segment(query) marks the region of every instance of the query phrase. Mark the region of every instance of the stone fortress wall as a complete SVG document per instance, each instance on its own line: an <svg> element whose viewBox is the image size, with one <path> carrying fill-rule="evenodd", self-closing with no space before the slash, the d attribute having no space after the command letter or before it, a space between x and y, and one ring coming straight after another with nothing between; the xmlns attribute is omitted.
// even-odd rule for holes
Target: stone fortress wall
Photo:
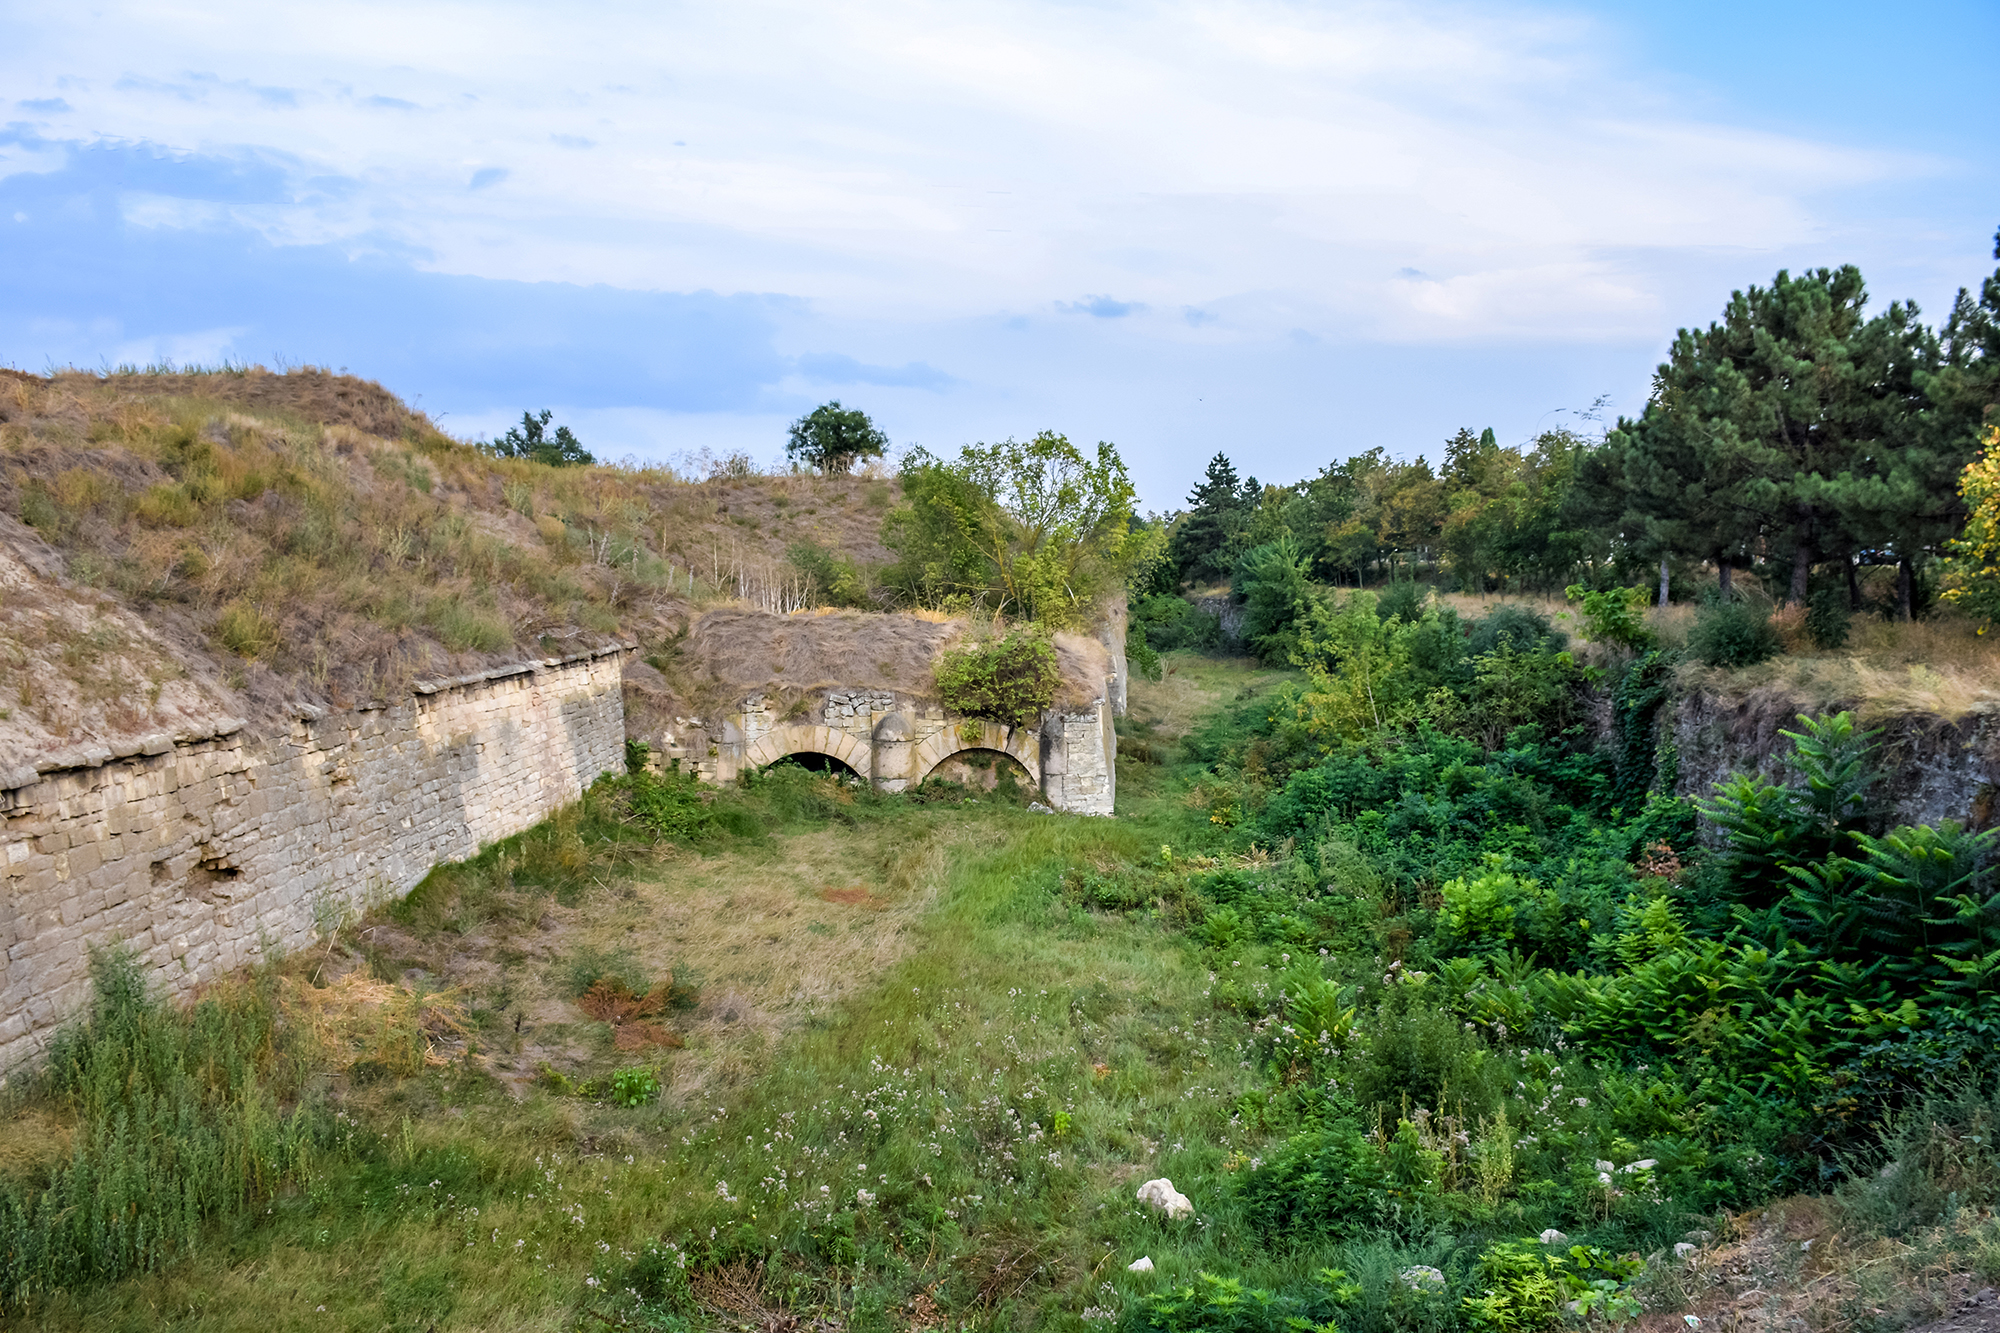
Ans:
<svg viewBox="0 0 2000 1333"><path fill-rule="evenodd" d="M657 741L662 759L712 784L730 784L742 773L796 753L827 754L884 791L913 788L949 757L971 751L997 751L1019 762L1050 807L1071 814L1111 815L1114 807L1116 738L1109 696L1078 710L1049 710L1037 721L1019 728L950 714L934 701L895 691L833 689L813 695L801 710L779 717L765 694L752 695L713 728L691 720Z"/></svg>
<svg viewBox="0 0 2000 1333"><path fill-rule="evenodd" d="M419 685L415 697L395 705L299 718L285 735L245 739L240 723L225 723L209 734L147 737L128 755L81 749L47 756L32 768L0 775L0 1072L35 1057L53 1028L88 998L90 946L122 941L136 952L161 989L176 994L276 950L296 950L353 912L408 892L437 864L475 855L481 847L523 830L573 799L603 772L623 770L625 730L621 682L625 645Z"/></svg>

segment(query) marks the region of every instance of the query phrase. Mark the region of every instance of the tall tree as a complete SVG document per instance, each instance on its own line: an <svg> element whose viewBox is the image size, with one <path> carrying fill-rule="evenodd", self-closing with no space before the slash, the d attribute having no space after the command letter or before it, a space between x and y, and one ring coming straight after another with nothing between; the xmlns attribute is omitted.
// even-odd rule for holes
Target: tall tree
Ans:
<svg viewBox="0 0 2000 1333"><path fill-rule="evenodd" d="M1168 552L1183 581L1204 584L1227 579L1239 555L1243 530L1262 492L1253 479L1240 482L1233 462L1220 451L1209 462L1203 479L1188 496L1190 507L1174 527Z"/></svg>
<svg viewBox="0 0 2000 1333"><path fill-rule="evenodd" d="M1863 377L1849 345L1862 329L1866 289L1858 268L1810 270L1796 279L1780 270L1770 287L1734 292L1721 320L1700 331L1681 329L1666 363L1656 372L1654 396L1638 424L1621 423L1619 433L1633 508L1655 543L1721 561L1725 570L1746 537L1757 534L1791 563L1790 600L1803 603L1815 560L1849 545L1852 535L1842 530L1837 477L1853 469L1857 430L1867 431L1868 421L1854 410Z"/></svg>
<svg viewBox="0 0 2000 1333"><path fill-rule="evenodd" d="M882 457L889 444L888 436L875 427L865 412L858 409L844 409L838 400L832 400L791 424L787 448L787 457L830 476L846 475L861 459Z"/></svg>
<svg viewBox="0 0 2000 1333"><path fill-rule="evenodd" d="M935 591L1058 627L1078 619L1094 601L1157 550L1158 529L1132 527L1134 490L1115 446L1102 442L1090 458L1059 433L1044 431L1028 442L965 445L958 459L947 463L915 448L904 461L903 482L907 503L885 519L884 540L902 558L884 577L892 587L918 597Z"/></svg>

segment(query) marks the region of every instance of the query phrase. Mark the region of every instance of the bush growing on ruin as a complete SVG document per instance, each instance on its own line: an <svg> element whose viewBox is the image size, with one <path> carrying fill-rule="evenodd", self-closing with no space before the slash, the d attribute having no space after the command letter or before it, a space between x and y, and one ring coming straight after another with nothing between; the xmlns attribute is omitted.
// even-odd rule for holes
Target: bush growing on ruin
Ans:
<svg viewBox="0 0 2000 1333"><path fill-rule="evenodd" d="M1043 712L1054 700L1059 678L1055 651L1048 638L1024 627L994 641L968 645L947 653L935 668L941 697L948 709L972 717L991 719L1013 727L1023 725Z"/></svg>

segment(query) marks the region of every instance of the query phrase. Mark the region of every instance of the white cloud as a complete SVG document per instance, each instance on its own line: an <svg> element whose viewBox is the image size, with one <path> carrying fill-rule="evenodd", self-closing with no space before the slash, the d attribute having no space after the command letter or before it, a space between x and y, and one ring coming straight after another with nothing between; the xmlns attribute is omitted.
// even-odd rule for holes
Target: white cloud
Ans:
<svg viewBox="0 0 2000 1333"><path fill-rule="evenodd" d="M1672 265L1625 266L1631 250L1769 252L1813 230L1823 193L1936 169L1935 162L1690 120L1618 60L1590 22L1526 9L1208 1L1099 7L968 0L934 4L571 7L349 4L295 12L242 2L169 9L111 2L94 21L56 7L23 17L0 67L23 93L47 93L52 68L73 75L51 125L190 149L249 144L296 156L304 175L352 177L359 187L344 198L230 207L279 242L367 235L426 250L443 271L654 288L785 291L855 318L946 319L1043 308L1095 291L1158 312L1236 307L1238 320L1256 320L1262 292L1284 292L1286 309L1264 332L1303 327L1401 339L1656 334ZM145 213L155 224L203 216L192 204Z"/></svg>

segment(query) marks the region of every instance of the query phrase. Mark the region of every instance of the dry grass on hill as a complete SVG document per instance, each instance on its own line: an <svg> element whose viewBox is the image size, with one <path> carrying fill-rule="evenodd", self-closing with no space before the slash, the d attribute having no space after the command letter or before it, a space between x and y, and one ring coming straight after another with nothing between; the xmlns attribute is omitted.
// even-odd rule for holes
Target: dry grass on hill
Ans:
<svg viewBox="0 0 2000 1333"><path fill-rule="evenodd" d="M711 605L767 606L800 583L784 556L793 542L812 541L866 566L887 561L878 533L895 488L882 477L721 476L691 481L664 469L558 468L491 457L444 434L377 385L312 369L276 374L257 369L197 374L0 375L0 749L16 761L57 746L181 728L197 713L278 725L306 704L342 706L398 697L414 681L631 637L649 645L671 641Z"/></svg>

